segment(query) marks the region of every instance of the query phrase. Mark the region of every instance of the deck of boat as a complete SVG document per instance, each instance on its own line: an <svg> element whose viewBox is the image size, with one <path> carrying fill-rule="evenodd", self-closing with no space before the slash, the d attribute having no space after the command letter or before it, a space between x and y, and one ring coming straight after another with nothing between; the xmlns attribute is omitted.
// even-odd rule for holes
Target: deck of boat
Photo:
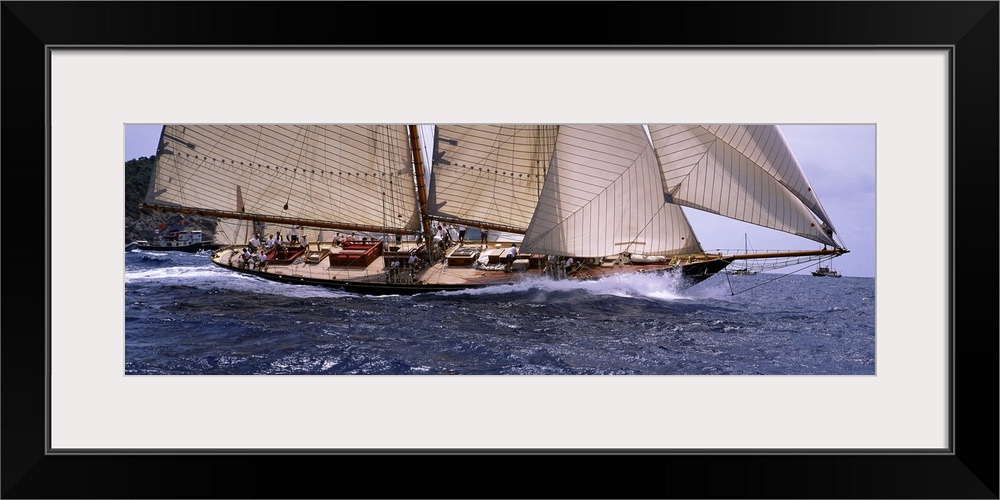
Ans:
<svg viewBox="0 0 1000 500"><path fill-rule="evenodd" d="M475 268L471 256L465 259L460 250L476 247L479 252L485 249L484 245L454 245L446 250L445 257L419 270L411 270L406 261L411 251L417 251L419 246L411 242L402 243L395 251L386 251L366 264L359 258L337 259L344 249L331 243L310 243L304 256L289 263L268 263L265 273L296 279L362 283L390 283L399 284L426 283L461 286L511 283L528 273L514 272L504 272L502 265L489 265L484 268ZM239 269L241 247L229 247L218 250L213 256L213 261ZM393 270L389 263L397 258L402 264ZM427 258L422 251L417 257ZM453 258L449 258L454 252L460 254Z"/></svg>

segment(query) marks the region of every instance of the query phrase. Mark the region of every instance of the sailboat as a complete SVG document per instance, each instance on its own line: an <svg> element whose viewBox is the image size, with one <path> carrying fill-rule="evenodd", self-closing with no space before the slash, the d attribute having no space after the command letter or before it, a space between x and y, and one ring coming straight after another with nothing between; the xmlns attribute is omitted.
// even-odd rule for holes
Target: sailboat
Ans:
<svg viewBox="0 0 1000 500"><path fill-rule="evenodd" d="M836 242L833 225L775 125L394 125L190 125L164 125L143 208L215 217L219 220L212 262L227 269L285 283L328 286L364 294L413 294L495 286L537 279L597 279L631 273L651 273L674 279L682 286L696 285L738 260L767 259L783 266L842 255L849 250ZM792 234L822 244L823 248L760 253L705 252L681 207L705 211Z"/></svg>
<svg viewBox="0 0 1000 500"><path fill-rule="evenodd" d="M754 275L758 272L748 266L743 267L730 270L726 272L731 275L737 275L741 276L748 275ZM748 236L745 232L745 247L744 249L745 253L749 254L749 249Z"/></svg>
<svg viewBox="0 0 1000 500"><path fill-rule="evenodd" d="M166 232L162 237L158 235L154 241L138 240L126 245L126 252L133 249L159 251L179 251L192 253L211 249L217 246L211 239L203 238L202 231L191 229L181 229L177 228Z"/></svg>

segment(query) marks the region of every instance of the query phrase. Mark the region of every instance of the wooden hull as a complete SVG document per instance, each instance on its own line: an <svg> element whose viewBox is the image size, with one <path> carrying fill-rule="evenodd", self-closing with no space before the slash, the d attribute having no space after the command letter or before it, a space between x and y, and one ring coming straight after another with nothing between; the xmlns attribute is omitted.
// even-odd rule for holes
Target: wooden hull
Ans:
<svg viewBox="0 0 1000 500"><path fill-rule="evenodd" d="M212 261L219 266L238 272L281 283L329 287L341 289L348 292L369 295L405 295L474 289L511 284L538 279L545 279L547 275L543 269L525 264L511 272L504 272L502 265L479 267L472 265L455 265L456 259L445 258L431 266L416 270L405 267L388 268L385 263L394 260L391 256L379 256L366 267L343 265L337 265L340 248L314 245L309 252L328 252L332 257L312 261L304 258L289 264L269 264L264 270L241 267L237 248L229 247L213 252ZM692 286L710 277L730 264L732 259L719 256L709 256L678 264L638 265L620 266L606 265L581 268L560 279L593 280L621 274L656 274L677 276L682 287Z"/></svg>

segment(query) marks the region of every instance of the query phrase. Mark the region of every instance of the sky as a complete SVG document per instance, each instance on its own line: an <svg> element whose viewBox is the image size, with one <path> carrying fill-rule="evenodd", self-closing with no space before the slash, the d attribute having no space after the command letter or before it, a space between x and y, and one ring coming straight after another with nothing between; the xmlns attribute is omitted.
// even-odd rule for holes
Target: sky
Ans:
<svg viewBox="0 0 1000 500"><path fill-rule="evenodd" d="M832 267L846 276L875 277L876 146L874 125L780 125L780 129L836 228L840 241L851 252L833 260ZM782 250L819 249L820 245L811 241L768 229L685 208L686 213L705 251L742 249L746 238L751 250ZM125 160L155 155L161 125L125 125ZM782 269L778 272L806 274L816 267L807 265Z"/></svg>

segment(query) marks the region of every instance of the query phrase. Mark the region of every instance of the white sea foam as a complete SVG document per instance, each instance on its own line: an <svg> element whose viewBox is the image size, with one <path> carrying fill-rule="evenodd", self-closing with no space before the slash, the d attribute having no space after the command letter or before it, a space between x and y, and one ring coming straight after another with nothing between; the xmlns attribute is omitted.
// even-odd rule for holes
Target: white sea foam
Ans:
<svg viewBox="0 0 1000 500"><path fill-rule="evenodd" d="M188 286L202 286L230 290L240 292L270 294L296 298L331 298L351 296L352 295L337 289L317 286L309 286L279 283L250 275L235 273L222 268L198 266L175 266L171 267L125 272L125 285L148 281L153 281Z"/></svg>
<svg viewBox="0 0 1000 500"><path fill-rule="evenodd" d="M205 277L216 276L220 273L210 268L206 268L202 266L175 266L164 268L149 269L138 271L127 271L125 274L125 280L126 284L137 281L148 280L153 280L204 281Z"/></svg>
<svg viewBox="0 0 1000 500"><path fill-rule="evenodd" d="M667 275L630 273L610 276L597 280L555 280L538 277L533 277L511 284L451 292L441 292L446 294L489 295L498 295L536 290L556 292L584 291L593 295L607 295L627 298L631 297L669 301L689 299L693 297L674 277Z"/></svg>

